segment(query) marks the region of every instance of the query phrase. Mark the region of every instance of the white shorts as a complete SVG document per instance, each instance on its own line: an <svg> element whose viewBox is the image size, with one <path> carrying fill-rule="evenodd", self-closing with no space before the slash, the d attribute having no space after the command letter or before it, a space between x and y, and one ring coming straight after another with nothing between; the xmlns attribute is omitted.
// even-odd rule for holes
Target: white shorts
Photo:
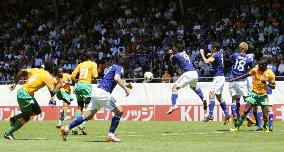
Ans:
<svg viewBox="0 0 284 152"><path fill-rule="evenodd" d="M272 94L268 94L267 97L268 101L268 105L271 106L273 105L273 101L271 99L270 101Z"/></svg>
<svg viewBox="0 0 284 152"><path fill-rule="evenodd" d="M250 76L246 78L248 79L246 80L247 82L248 91L249 90L253 89L252 88L252 77Z"/></svg>
<svg viewBox="0 0 284 152"><path fill-rule="evenodd" d="M224 85L225 83L225 77L223 76L216 76L213 78L213 82L211 86L210 92L212 92L219 95L222 94Z"/></svg>
<svg viewBox="0 0 284 152"><path fill-rule="evenodd" d="M95 108L98 112L101 108L105 108L109 110L113 110L115 108L119 106L117 102L116 104L116 100L112 97L110 93L100 88L97 88L95 91L94 95L93 95L89 104L87 108L87 110L95 110Z"/></svg>
<svg viewBox="0 0 284 152"><path fill-rule="evenodd" d="M248 85L247 87L248 82L246 80L244 81L238 81L230 82L229 84L229 88L231 96L239 96L237 97L247 96L248 94Z"/></svg>
<svg viewBox="0 0 284 152"><path fill-rule="evenodd" d="M177 86L182 88L188 85L189 83L190 87L196 87L198 79L198 75L197 71L189 71L184 73L178 78L178 79L175 83Z"/></svg>

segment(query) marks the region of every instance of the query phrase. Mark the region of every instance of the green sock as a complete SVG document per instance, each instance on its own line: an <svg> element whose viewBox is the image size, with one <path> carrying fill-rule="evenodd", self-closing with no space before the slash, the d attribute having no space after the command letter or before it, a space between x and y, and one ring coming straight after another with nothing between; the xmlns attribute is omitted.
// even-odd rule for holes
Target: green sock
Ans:
<svg viewBox="0 0 284 152"><path fill-rule="evenodd" d="M264 123L263 124L263 128L267 128L268 126L268 119L263 119Z"/></svg>
<svg viewBox="0 0 284 152"><path fill-rule="evenodd" d="M58 120L63 121L64 121L66 117L67 114L65 110L63 110L60 115L60 119Z"/></svg>
<svg viewBox="0 0 284 152"><path fill-rule="evenodd" d="M19 119L17 120L16 121L11 127L10 127L6 130L5 134L7 135L11 135L16 131L21 128L24 124L21 123Z"/></svg>
<svg viewBox="0 0 284 152"><path fill-rule="evenodd" d="M246 115L242 115L237 126L239 129L241 125L242 126L244 119L245 121Z"/></svg>

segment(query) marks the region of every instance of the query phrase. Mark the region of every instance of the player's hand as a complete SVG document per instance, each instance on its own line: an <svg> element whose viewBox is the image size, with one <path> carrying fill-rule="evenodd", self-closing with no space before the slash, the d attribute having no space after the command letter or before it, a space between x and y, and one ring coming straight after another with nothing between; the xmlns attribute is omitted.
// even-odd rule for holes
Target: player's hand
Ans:
<svg viewBox="0 0 284 152"><path fill-rule="evenodd" d="M204 49L200 49L200 54L203 55L204 55L205 52Z"/></svg>
<svg viewBox="0 0 284 152"><path fill-rule="evenodd" d="M171 49L169 49L168 54L173 54L173 50Z"/></svg>
<svg viewBox="0 0 284 152"><path fill-rule="evenodd" d="M270 83L268 81L262 80L261 82L264 84L268 85Z"/></svg>
<svg viewBox="0 0 284 152"><path fill-rule="evenodd" d="M131 82L127 84L126 83L126 87L130 89L132 89L133 88Z"/></svg>
<svg viewBox="0 0 284 152"><path fill-rule="evenodd" d="M126 87L125 94L126 92L126 97L129 96L131 89L127 88Z"/></svg>
<svg viewBox="0 0 284 152"><path fill-rule="evenodd" d="M12 84L10 87L11 92L12 91L16 88L16 84Z"/></svg>
<svg viewBox="0 0 284 152"><path fill-rule="evenodd" d="M49 105L52 106L56 106L56 100L52 99L49 101Z"/></svg>

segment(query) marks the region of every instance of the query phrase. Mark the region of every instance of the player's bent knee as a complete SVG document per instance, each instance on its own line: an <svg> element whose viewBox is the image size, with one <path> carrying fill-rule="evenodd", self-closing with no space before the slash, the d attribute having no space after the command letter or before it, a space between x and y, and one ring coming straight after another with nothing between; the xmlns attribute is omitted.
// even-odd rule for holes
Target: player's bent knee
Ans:
<svg viewBox="0 0 284 152"><path fill-rule="evenodd" d="M34 106L33 104L32 111L34 115L37 115L41 113L41 109L40 109L39 105L35 104Z"/></svg>
<svg viewBox="0 0 284 152"><path fill-rule="evenodd" d="M24 112L26 113L23 113L22 118L26 121L24 122L28 122L29 121L31 116L32 116L32 114L28 112Z"/></svg>

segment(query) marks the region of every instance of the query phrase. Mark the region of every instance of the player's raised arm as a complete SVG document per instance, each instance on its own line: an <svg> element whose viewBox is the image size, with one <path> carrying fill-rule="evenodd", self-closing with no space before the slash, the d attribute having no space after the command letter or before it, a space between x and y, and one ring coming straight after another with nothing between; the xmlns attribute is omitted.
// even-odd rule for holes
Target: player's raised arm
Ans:
<svg viewBox="0 0 284 152"><path fill-rule="evenodd" d="M265 82L267 85L268 86L272 89L275 89L276 84L275 81L275 74L271 71L269 74L269 80Z"/></svg>
<svg viewBox="0 0 284 152"><path fill-rule="evenodd" d="M95 62L92 70L92 74L93 78L97 78L98 76L98 72L97 68L98 70L97 65Z"/></svg>
<svg viewBox="0 0 284 152"><path fill-rule="evenodd" d="M168 57L170 62L173 63L173 53L174 53L172 49L169 49L168 53Z"/></svg>
<svg viewBox="0 0 284 152"><path fill-rule="evenodd" d="M211 63L215 60L214 57L210 56L212 57L207 58L205 57L205 53L204 49L200 49L200 53L203 61L205 62L203 63L209 64L207 63Z"/></svg>
<svg viewBox="0 0 284 152"><path fill-rule="evenodd" d="M28 76L28 70L26 69L21 69L18 73L14 80L13 84L11 85L10 90L13 91L21 78L24 76L24 77Z"/></svg>
<svg viewBox="0 0 284 152"><path fill-rule="evenodd" d="M80 70L79 66L77 66L74 70L71 75L72 80L74 81L76 77Z"/></svg>

